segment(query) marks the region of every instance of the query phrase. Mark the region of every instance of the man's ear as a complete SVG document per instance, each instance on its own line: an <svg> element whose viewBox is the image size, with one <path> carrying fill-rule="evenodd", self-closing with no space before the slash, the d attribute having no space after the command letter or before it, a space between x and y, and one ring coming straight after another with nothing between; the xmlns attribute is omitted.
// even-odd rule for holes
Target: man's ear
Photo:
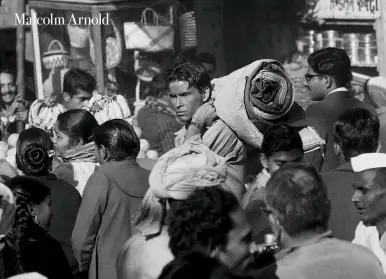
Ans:
<svg viewBox="0 0 386 279"><path fill-rule="evenodd" d="M333 86L334 82L333 78L329 76L325 76L325 80L326 88L331 88Z"/></svg>
<svg viewBox="0 0 386 279"><path fill-rule="evenodd" d="M101 158L106 161L108 158L108 152L104 145L101 145L99 149L100 155Z"/></svg>
<svg viewBox="0 0 386 279"><path fill-rule="evenodd" d="M334 143L334 152L336 156L340 156L342 153L341 147L338 145L340 144Z"/></svg>
<svg viewBox="0 0 386 279"><path fill-rule="evenodd" d="M64 101L67 103L70 101L71 97L67 92L63 92L62 96L63 96Z"/></svg>
<svg viewBox="0 0 386 279"><path fill-rule="evenodd" d="M202 93L203 103L204 103L208 102L210 98L211 95L211 91L209 87L206 87L204 90L203 95Z"/></svg>
<svg viewBox="0 0 386 279"><path fill-rule="evenodd" d="M260 161L261 163L264 168L267 169L268 167L268 159L264 153L262 153L259 155Z"/></svg>

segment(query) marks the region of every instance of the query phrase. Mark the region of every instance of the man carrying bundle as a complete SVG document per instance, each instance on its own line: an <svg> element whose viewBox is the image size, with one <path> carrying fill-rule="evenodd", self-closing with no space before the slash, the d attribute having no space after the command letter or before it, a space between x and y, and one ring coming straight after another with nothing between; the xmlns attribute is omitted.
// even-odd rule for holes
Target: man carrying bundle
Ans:
<svg viewBox="0 0 386 279"><path fill-rule="evenodd" d="M217 117L216 111L211 100L212 88L209 75L201 64L192 62L188 62L177 66L169 72L166 81L170 91L170 98L175 108L179 120L185 124L183 128L176 133L176 147L181 146L186 140L200 140L213 151L226 159L227 163L231 166L235 173L232 179L234 179L232 191L240 200L245 191L244 182L244 162L246 158L246 151L243 143L238 137L222 120Z"/></svg>

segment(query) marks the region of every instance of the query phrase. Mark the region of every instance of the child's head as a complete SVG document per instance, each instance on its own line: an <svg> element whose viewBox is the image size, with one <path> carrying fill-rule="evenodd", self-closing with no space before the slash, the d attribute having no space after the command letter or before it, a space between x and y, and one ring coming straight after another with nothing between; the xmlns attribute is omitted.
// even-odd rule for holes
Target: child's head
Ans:
<svg viewBox="0 0 386 279"><path fill-rule="evenodd" d="M58 116L57 121L54 127L54 143L56 152L59 157L66 151L86 144L92 141L93 130L99 126L96 120L93 115L89 112L85 110L79 109L67 111Z"/></svg>
<svg viewBox="0 0 386 279"><path fill-rule="evenodd" d="M93 92L96 87L96 82L95 78L91 74L84 70L76 68L72 68L64 75L63 82L63 96L67 110L76 109L80 109L87 106L89 100L92 96Z"/></svg>
<svg viewBox="0 0 386 279"><path fill-rule="evenodd" d="M48 134L43 130L39 128L31 128L21 132L19 136L16 148L16 163L18 168L26 175L36 176L40 176L47 175L51 169L52 165L53 155L53 143L50 138Z"/></svg>
<svg viewBox="0 0 386 279"><path fill-rule="evenodd" d="M95 156L100 164L110 161L121 161L128 158L136 158L139 152L140 148L140 141L131 125L125 121L121 119L115 119L103 123L100 127L95 130L93 138L96 146Z"/></svg>
<svg viewBox="0 0 386 279"><path fill-rule="evenodd" d="M282 166L283 164L291 162L300 162L303 160L304 152L301 138L299 134L296 129L287 125L283 124L277 124L270 127L265 134L262 145L262 152L260 159L263 167L267 169L270 174L272 174Z"/></svg>

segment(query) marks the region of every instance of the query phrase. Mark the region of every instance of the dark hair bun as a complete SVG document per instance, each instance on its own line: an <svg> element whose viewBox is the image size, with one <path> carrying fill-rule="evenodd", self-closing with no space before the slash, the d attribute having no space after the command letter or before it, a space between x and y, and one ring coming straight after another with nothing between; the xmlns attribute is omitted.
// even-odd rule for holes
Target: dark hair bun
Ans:
<svg viewBox="0 0 386 279"><path fill-rule="evenodd" d="M25 148L20 161L22 167L21 170L27 175L43 175L48 173L51 163L48 153L48 151L44 149L41 145L33 143L29 145Z"/></svg>

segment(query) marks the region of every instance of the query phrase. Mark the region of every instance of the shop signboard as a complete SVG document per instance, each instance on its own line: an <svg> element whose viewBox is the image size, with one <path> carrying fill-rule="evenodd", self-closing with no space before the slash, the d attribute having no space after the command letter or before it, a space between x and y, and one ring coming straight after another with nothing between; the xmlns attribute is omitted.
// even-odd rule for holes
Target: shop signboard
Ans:
<svg viewBox="0 0 386 279"><path fill-rule="evenodd" d="M378 18L380 14L380 2L385 0L316 0L317 2L315 9L316 16L321 19L353 20L374 20Z"/></svg>

